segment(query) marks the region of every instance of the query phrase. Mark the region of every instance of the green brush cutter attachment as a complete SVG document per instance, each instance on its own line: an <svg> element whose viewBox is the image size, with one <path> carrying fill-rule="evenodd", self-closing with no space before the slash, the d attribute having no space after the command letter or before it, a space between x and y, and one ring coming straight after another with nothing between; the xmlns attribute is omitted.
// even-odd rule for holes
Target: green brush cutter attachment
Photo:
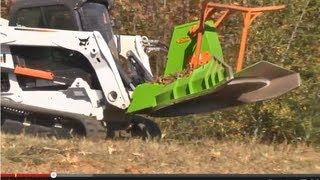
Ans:
<svg viewBox="0 0 320 180"><path fill-rule="evenodd" d="M285 69L271 63L263 61L241 70L241 66L237 68L237 73L233 73L233 68L223 61L223 55L220 43L215 28L218 26L212 20L208 21L202 17L202 21L199 21L178 26L175 28L169 50L167 64L162 82L152 83L146 83L139 86L134 90L132 102L127 113L142 114L147 114L156 117L166 117L179 116L198 113L211 112L218 109L266 100L280 96L300 86L300 78L299 74ZM216 4L208 4L216 6Z"/></svg>

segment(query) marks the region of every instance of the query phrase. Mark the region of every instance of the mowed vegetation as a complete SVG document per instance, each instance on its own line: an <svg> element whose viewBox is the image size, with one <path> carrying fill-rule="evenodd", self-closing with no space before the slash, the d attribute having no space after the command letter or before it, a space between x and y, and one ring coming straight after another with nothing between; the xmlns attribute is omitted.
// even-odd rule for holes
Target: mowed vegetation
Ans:
<svg viewBox="0 0 320 180"><path fill-rule="evenodd" d="M25 135L1 135L1 172L14 173L46 173L54 171L58 173L72 173L79 174L90 173L117 174L228 174L232 173L247 174L305 174L310 173L315 174L320 172L320 167L319 163L320 159L319 153L313 148L303 145L265 145L253 142L233 141L216 141L203 139L199 141L188 141L164 140L159 142L151 141L144 141L136 139L124 140L100 140L96 141L73 139L75 140L58 140L50 138L37 137Z"/></svg>
<svg viewBox="0 0 320 180"><path fill-rule="evenodd" d="M286 8L280 11L266 12L255 20L250 31L246 53L245 66L264 60L300 73L302 80L302 86L291 92L276 99L259 103L232 108L205 114L173 118L160 118L155 120L160 126L163 132L163 137L160 142L135 140L102 140L96 141L73 139L58 140L50 138L36 137L23 134L19 135L1 134L1 172L41 172L45 173L53 171L60 173L149 173L153 174L172 173L273 173L319 173L320 116L320 40L319 22L320 0L293 1L279 0L254 0L250 1L242 0L221 0L222 3L254 7L281 4L285 4ZM140 0L117 0L112 13L114 19L118 21L119 26L115 28L115 32L123 34L133 34L146 35L153 39L159 39L169 45L173 26L199 19L201 11L198 0L172 0L168 1ZM229 18L218 31L225 55L225 61L235 67L242 25L242 14ZM152 54L151 63L157 76L162 75L165 64L165 53ZM1 1L2 8L1 17L7 17L5 4Z"/></svg>

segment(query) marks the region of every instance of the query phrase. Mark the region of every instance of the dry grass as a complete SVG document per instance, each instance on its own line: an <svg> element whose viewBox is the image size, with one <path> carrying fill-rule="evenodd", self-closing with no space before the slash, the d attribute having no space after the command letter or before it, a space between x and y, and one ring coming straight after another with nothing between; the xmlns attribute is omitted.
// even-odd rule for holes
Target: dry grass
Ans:
<svg viewBox="0 0 320 180"><path fill-rule="evenodd" d="M288 145L283 145L271 146L253 143L229 142L216 142L209 140L185 142L163 140L162 142L143 141L135 139L131 140L122 140L114 141L110 140L93 142L94 141L76 139L70 140L59 140L19 135L15 135L1 134L1 173L33 173L37 172L46 173L54 171L58 173L96 173L113 174L117 173L124 174L173 174L193 174L197 173L204 174L217 174L238 173L242 174L251 173L257 174L282 173L320 173L320 153L313 148L302 145L295 147Z"/></svg>

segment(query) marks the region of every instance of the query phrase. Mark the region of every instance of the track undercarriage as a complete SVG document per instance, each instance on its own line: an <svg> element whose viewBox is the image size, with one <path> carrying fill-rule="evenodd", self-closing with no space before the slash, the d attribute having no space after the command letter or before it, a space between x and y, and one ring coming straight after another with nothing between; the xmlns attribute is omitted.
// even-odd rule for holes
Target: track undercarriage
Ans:
<svg viewBox="0 0 320 180"><path fill-rule="evenodd" d="M49 111L43 110L39 112L38 109L34 109L26 106L19 106L15 103L9 103L5 101L2 101L1 110L1 126L5 126L5 123L12 123L12 121L20 124L13 125L16 127L10 127L5 131L18 133L22 129L24 129L31 127L38 130L31 132L41 135L53 136L59 138L73 138L75 137L80 138L84 137L88 139L96 140L110 138L140 138L144 139L149 138L161 138L161 133L160 129L155 122L146 118L139 116L128 116L127 121L113 122L99 121L83 116L84 117L79 116L75 118L68 116L63 116Z"/></svg>

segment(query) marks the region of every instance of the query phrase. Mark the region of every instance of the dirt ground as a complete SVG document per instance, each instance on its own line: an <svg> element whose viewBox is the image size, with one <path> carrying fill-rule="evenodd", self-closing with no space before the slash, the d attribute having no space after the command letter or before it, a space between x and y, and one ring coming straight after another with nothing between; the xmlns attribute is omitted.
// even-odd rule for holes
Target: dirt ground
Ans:
<svg viewBox="0 0 320 180"><path fill-rule="evenodd" d="M244 174L320 174L320 153L317 149L303 145L294 146L292 145L266 145L254 143L234 142L217 142L212 140L192 141L185 142L168 140L152 141L143 141L138 139L124 140L101 140L93 141L81 139L61 139L38 137L23 134L17 135L7 134L1 133L1 173L49 173L53 171L60 173L73 173L90 174L94 173L113 174L227 174L231 173Z"/></svg>

